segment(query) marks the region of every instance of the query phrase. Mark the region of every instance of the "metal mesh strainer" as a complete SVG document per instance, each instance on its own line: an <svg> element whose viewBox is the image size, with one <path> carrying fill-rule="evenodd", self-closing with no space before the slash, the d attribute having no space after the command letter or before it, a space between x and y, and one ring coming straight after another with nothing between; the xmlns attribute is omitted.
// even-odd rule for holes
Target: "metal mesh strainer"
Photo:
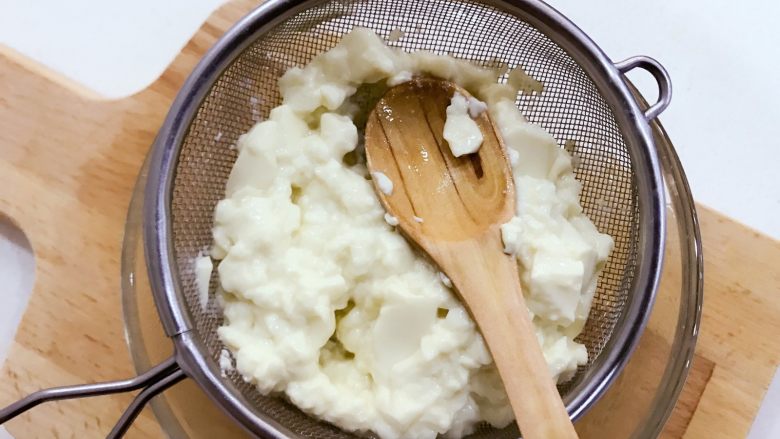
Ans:
<svg viewBox="0 0 780 439"><path fill-rule="evenodd" d="M199 383L210 396L243 426L259 435L328 438L353 436L309 417L281 398L264 396L234 373L222 379L217 361L223 347L216 333L222 317L218 309L201 310L192 262L199 252L210 245L214 206L224 195L225 184L237 154L232 144L281 102L276 80L290 67L302 65L334 45L354 26L365 26L388 38L395 29L403 31L405 37L387 44L409 51L423 49L444 53L485 65L521 66L545 87L541 94L521 94L516 102L528 119L544 127L577 158L576 176L583 186L580 203L601 232L609 233L615 240L614 249L600 277L590 316L578 340L586 345L590 360L569 382L558 387L571 415L576 419L599 397L622 367L638 339L656 289L662 255L664 214L660 177L647 121L657 116L669 103L670 91L667 73L652 59L640 56L614 65L580 30L543 3L529 0L480 2L469 0L365 0L299 1L269 0L231 29L199 64L179 94L155 142L147 186L145 235L150 278L161 318L167 333L176 342L176 358L136 380L135 389L156 382L144 392L152 395L183 377L177 366ZM660 101L643 115L624 84L621 74L635 67L647 69L659 81ZM484 426L473 437L517 437L515 426L499 431ZM0 413L1 421L53 396L43 395ZM130 409L113 433L120 434L134 415ZM216 287L216 273L211 280L211 295ZM128 390L128 386L101 391Z"/></svg>

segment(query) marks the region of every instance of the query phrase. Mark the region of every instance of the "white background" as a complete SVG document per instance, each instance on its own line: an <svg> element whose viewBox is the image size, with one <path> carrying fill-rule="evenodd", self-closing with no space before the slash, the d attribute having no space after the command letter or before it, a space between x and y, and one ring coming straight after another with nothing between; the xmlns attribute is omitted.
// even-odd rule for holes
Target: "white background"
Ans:
<svg viewBox="0 0 780 439"><path fill-rule="evenodd" d="M651 55L667 67L673 79L674 95L671 107L661 117L680 154L696 199L764 233L780 239L780 180L776 172L780 159L780 141L778 137L780 90L780 1L761 1L737 3L724 0L603 0L595 3L579 0L550 0L551 4L573 20L616 61L638 54ZM137 0L133 1L55 0L0 0L0 42L108 98L119 98L142 90L159 75L221 0ZM0 357L2 361L29 296L34 260L22 235L0 214ZM751 438L780 438L780 421L769 413L780 411L780 380L777 376L751 433ZM631 75L648 97L655 96L654 84L648 75Z"/></svg>

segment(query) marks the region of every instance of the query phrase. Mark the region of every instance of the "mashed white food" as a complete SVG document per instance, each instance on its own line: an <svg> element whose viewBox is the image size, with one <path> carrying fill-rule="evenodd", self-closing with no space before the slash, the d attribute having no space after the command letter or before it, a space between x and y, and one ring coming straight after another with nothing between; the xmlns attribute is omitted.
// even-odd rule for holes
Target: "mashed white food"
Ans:
<svg viewBox="0 0 780 439"><path fill-rule="evenodd" d="M391 195L393 191L393 187L394 187L393 183L387 175L381 172L372 172L371 174L372 178L376 181L378 188L386 195Z"/></svg>
<svg viewBox="0 0 780 439"><path fill-rule="evenodd" d="M524 289L540 342L553 377L563 380L588 359L584 346L573 341L587 316L598 273L611 248L611 239L599 233L583 214L578 202L579 183L573 177L569 156L544 129L528 123L514 105L517 90L536 86L519 68L511 72L506 84L497 84L501 69L482 69L463 61L426 52L406 53L386 47L376 35L366 29L355 29L331 50L320 55L303 68L291 68L279 81L283 102L238 141L239 155L226 186L226 198L216 205L212 258L217 259L225 321L218 334L234 355L236 370L265 393L282 392L302 410L348 430L373 431L385 438L433 438L442 433L458 437L471 431L476 423L483 420L501 428L514 419L503 386L477 328L453 292L444 285L449 280L423 260L386 221L362 160L344 160L345 155L360 156L358 131L352 119L361 111L352 98L361 84L408 80L412 74L425 73L452 80L485 102L511 153L517 190L517 216L502 228L507 251L517 255Z"/></svg>
<svg viewBox="0 0 780 439"><path fill-rule="evenodd" d="M446 110L446 119L443 131L443 137L448 143L453 155L456 157L477 152L483 141L482 133L477 124L472 118L476 116L471 113L479 114L479 109L473 110L468 100L461 94L456 92L451 99L451 103Z"/></svg>
<svg viewBox="0 0 780 439"><path fill-rule="evenodd" d="M468 104L468 108L469 114L472 119L476 118L480 115L485 111L487 111L487 104L472 96L467 99Z"/></svg>
<svg viewBox="0 0 780 439"><path fill-rule="evenodd" d="M233 365L230 352L226 349L222 349L220 353L219 362L220 369L222 377L227 377L227 374L233 370Z"/></svg>
<svg viewBox="0 0 780 439"><path fill-rule="evenodd" d="M388 213L384 213L384 219L387 224L391 226L396 226L400 223L399 222L398 218Z"/></svg>
<svg viewBox="0 0 780 439"><path fill-rule="evenodd" d="M194 261L195 278L198 291L199 303L202 309L206 309L207 308L209 296L208 297L210 279L213 269L213 263L211 258L207 255L201 253Z"/></svg>

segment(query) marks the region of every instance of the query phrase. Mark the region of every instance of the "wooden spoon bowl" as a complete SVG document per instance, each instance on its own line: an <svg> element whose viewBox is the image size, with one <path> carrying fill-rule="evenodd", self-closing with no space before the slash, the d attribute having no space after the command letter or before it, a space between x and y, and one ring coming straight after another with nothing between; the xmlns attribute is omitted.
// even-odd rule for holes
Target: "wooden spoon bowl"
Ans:
<svg viewBox="0 0 780 439"><path fill-rule="evenodd" d="M369 169L386 174L397 188L389 195L379 192L381 201L389 212L398 218L402 230L413 240L419 244L428 239L458 241L479 235L496 224L505 222L513 216L515 204L514 189L511 170L506 159L503 145L485 111L475 120L483 134L483 143L477 153L458 158L453 155L443 136L446 113L452 94L458 92L469 97L467 92L450 82L427 78L419 78L389 89L369 115L366 127L366 153ZM415 221L413 217L422 218L423 222Z"/></svg>

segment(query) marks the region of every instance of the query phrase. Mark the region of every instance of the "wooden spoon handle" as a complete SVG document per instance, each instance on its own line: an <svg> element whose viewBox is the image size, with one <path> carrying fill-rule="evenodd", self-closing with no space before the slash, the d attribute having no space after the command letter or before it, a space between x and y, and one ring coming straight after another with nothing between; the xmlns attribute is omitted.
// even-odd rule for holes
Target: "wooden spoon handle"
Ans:
<svg viewBox="0 0 780 439"><path fill-rule="evenodd" d="M446 272L468 305L491 352L509 397L516 418L524 439L576 438L577 434L555 386L534 331L522 293L515 260L501 251L502 247L499 231L493 228L482 239L448 243L438 243L438 252L434 257Z"/></svg>

